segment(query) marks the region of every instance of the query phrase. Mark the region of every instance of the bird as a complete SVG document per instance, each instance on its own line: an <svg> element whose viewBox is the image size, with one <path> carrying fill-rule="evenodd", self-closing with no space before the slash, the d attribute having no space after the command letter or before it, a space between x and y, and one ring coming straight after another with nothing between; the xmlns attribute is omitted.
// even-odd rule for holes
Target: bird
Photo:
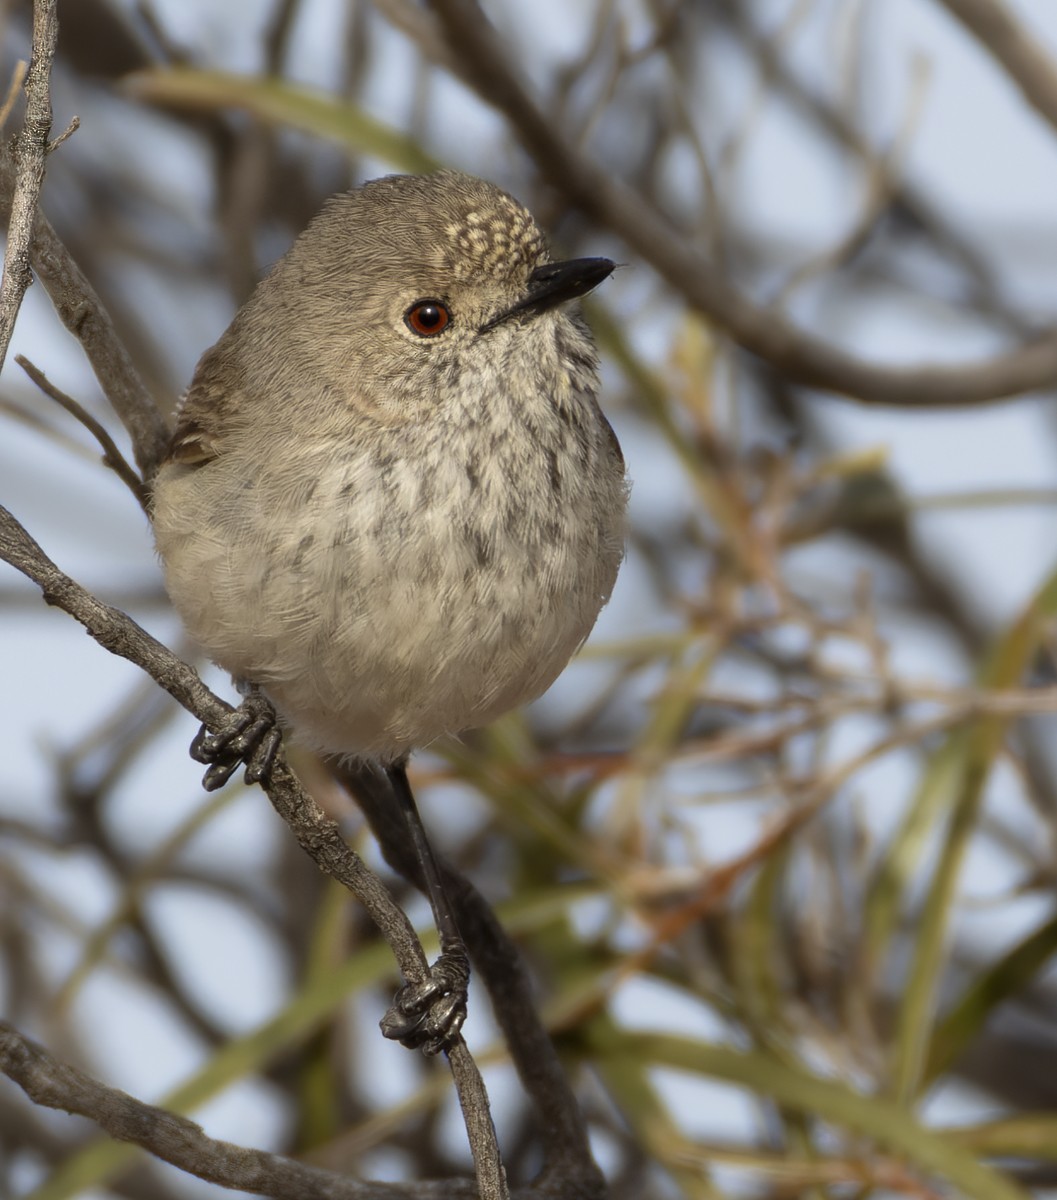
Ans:
<svg viewBox="0 0 1057 1200"><path fill-rule="evenodd" d="M204 785L217 788L245 761L248 781L265 778L281 735L334 762L366 764L385 775L420 850L443 950L429 987L398 998L386 1034L432 1053L450 1046L465 1016L468 961L441 886L405 771L409 753L481 726L544 693L582 644L612 592L624 553L628 481L619 443L598 402L600 361L589 329L575 302L611 275L616 265L606 257L552 261L544 235L525 206L489 181L446 169L428 175L388 175L331 198L249 297L215 345L204 353L177 411L171 445L152 485L152 523L168 594L191 636L247 695L228 728L197 736L191 753L210 764Z"/></svg>

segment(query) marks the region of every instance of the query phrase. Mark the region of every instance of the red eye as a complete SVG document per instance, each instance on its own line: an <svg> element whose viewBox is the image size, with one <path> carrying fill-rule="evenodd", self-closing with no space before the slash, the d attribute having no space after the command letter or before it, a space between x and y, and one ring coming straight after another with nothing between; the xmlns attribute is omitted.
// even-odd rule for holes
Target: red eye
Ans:
<svg viewBox="0 0 1057 1200"><path fill-rule="evenodd" d="M429 337L438 334L446 328L451 320L451 314L445 305L437 300L419 300L405 314L405 322L412 331L421 337Z"/></svg>

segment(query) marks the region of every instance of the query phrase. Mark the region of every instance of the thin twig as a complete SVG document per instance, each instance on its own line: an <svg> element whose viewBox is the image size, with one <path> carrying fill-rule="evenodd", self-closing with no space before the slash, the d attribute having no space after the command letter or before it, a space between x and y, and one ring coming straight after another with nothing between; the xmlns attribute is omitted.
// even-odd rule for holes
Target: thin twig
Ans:
<svg viewBox="0 0 1057 1200"><path fill-rule="evenodd" d="M103 451L103 463L116 473L131 491L142 508L147 512L148 496L144 483L124 457L104 426L75 400L49 381L44 373L23 355L15 355L15 361L26 373L38 388L72 415L95 437Z"/></svg>
<svg viewBox="0 0 1057 1200"><path fill-rule="evenodd" d="M743 0L711 0L710 12L743 46L756 62L769 84L779 95L782 103L807 120L828 138L870 167L877 157L871 142L850 118L846 110L819 91L813 91L797 76L789 60L781 54L777 39L755 29ZM975 241L953 226L929 198L908 179L892 179L893 211L926 232L939 251L957 261L966 275L974 302L989 317L1011 332L1024 335L1034 328L1034 323L1022 314L1009 311L1004 305L996 272Z"/></svg>
<svg viewBox="0 0 1057 1200"><path fill-rule="evenodd" d="M15 176L7 235L7 245L0 288L0 369L4 363L21 303L32 280L30 253L39 198L44 176L52 119L50 95L50 74L55 53L58 27L55 0L36 0L33 8L32 57L24 84L27 100L23 125L13 144Z"/></svg>
<svg viewBox="0 0 1057 1200"><path fill-rule="evenodd" d="M32 266L65 327L79 340L105 395L130 436L136 461L146 480L151 478L168 445L169 429L154 400L137 372L100 299L46 218L38 211L31 250ZM16 173L10 148L0 146L0 213L11 209Z"/></svg>
<svg viewBox="0 0 1057 1200"><path fill-rule="evenodd" d="M772 302L775 307L785 311L794 292L827 270L837 270L862 249L883 216L890 208L913 137L920 123L927 86L929 65L922 56L914 60L906 114L893 144L885 153L867 161L866 184L861 211L834 244L815 257L797 266L777 291Z"/></svg>
<svg viewBox="0 0 1057 1200"><path fill-rule="evenodd" d="M75 115L70 120L65 130L57 137L50 142L48 146L48 153L53 152L73 135L80 127L80 118Z"/></svg>

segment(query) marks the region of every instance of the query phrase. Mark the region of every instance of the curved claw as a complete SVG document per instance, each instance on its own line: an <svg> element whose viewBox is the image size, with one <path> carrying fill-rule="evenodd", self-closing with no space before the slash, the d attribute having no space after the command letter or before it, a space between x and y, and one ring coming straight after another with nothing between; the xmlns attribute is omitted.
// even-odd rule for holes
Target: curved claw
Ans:
<svg viewBox="0 0 1057 1200"><path fill-rule="evenodd" d="M411 1049L421 1049L426 1055L434 1055L450 1047L458 1037L467 1013L469 966L467 956L460 946L442 953L430 969L429 977L420 983L405 985L396 995L393 1003L380 1023L383 1035Z"/></svg>
<svg viewBox="0 0 1057 1200"><path fill-rule="evenodd" d="M276 756L282 743L282 733L273 726L263 731L259 741L246 763L245 779L248 784L264 782L268 779Z"/></svg>
<svg viewBox="0 0 1057 1200"><path fill-rule="evenodd" d="M203 787L209 792L224 785L242 764L246 766L246 783L257 783L267 779L281 744L281 734L276 725L276 714L270 702L255 689L229 716L224 725L215 732L209 732L204 725L190 744L190 754L193 760L210 765L203 778Z"/></svg>

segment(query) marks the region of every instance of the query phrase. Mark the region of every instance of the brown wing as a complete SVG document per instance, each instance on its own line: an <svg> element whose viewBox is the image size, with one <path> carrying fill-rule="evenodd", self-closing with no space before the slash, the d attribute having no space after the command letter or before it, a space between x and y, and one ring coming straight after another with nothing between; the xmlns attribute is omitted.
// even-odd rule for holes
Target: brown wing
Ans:
<svg viewBox="0 0 1057 1200"><path fill-rule="evenodd" d="M181 413L178 419L170 444L167 456L167 461L191 465L205 463L215 458L219 451L216 443L207 430L192 418L184 419Z"/></svg>
<svg viewBox="0 0 1057 1200"><path fill-rule="evenodd" d="M243 403L243 390L241 386L241 375L236 362L226 352L227 336L206 352L198 364L191 385L177 407L176 422L168 453L168 461L193 465L211 461L221 453L224 431L231 428Z"/></svg>

